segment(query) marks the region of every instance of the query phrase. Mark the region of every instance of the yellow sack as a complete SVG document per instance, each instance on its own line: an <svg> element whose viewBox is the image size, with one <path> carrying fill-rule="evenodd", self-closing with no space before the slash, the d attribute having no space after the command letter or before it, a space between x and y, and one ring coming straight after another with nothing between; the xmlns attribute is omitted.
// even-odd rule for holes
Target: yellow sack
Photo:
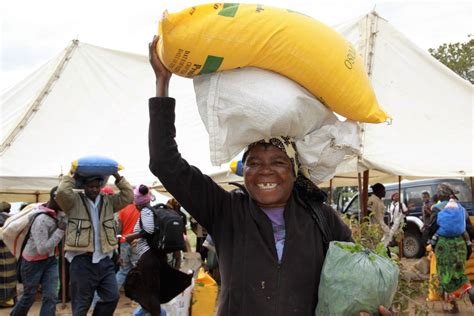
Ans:
<svg viewBox="0 0 474 316"><path fill-rule="evenodd" d="M467 261L466 262L466 269L469 268L474 268L474 255L471 255L470 259Z"/></svg>
<svg viewBox="0 0 474 316"><path fill-rule="evenodd" d="M195 282L192 296L192 300L191 315L214 315L215 313L216 304L218 289L217 283L215 281L210 275L201 268L198 272L197 280L196 278Z"/></svg>
<svg viewBox="0 0 474 316"><path fill-rule="evenodd" d="M168 69L175 74L186 77L249 66L271 70L292 79L307 89L324 104L332 110L352 120L375 123L385 122L388 116L380 109L365 69L363 60L347 40L334 30L308 16L290 10L275 8L263 5L216 3L195 6L174 14L165 12L159 26L160 41L157 46L158 55Z"/></svg>
<svg viewBox="0 0 474 316"><path fill-rule="evenodd" d="M466 267L465 270L465 274L468 275L474 274L474 267Z"/></svg>
<svg viewBox="0 0 474 316"><path fill-rule="evenodd" d="M427 301L438 301L442 300L441 296L439 294L438 281L436 273L436 257L433 251L430 255L431 256L430 267L430 277L429 282L428 297Z"/></svg>

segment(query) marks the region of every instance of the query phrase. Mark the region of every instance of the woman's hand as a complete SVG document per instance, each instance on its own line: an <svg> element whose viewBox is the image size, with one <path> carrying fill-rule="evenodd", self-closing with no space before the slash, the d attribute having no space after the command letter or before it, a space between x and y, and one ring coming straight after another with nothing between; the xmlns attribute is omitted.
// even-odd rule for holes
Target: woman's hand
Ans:
<svg viewBox="0 0 474 316"><path fill-rule="evenodd" d="M156 81L156 97L168 97L168 88L170 79L172 74L163 64L159 58L157 52L156 47L160 37L155 35L152 42L149 45L149 60L152 67L155 73Z"/></svg>
<svg viewBox="0 0 474 316"><path fill-rule="evenodd" d="M391 316L391 315L390 311L383 306L379 306L378 311L381 316ZM370 314L365 312L362 312L358 315L363 316L370 316Z"/></svg>

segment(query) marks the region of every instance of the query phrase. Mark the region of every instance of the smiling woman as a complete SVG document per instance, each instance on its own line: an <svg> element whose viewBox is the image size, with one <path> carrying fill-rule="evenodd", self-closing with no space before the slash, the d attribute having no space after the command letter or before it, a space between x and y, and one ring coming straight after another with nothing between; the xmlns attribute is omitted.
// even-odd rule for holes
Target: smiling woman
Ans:
<svg viewBox="0 0 474 316"><path fill-rule="evenodd" d="M351 231L344 225L336 212L324 203L321 191L304 176L302 170L298 170L297 150L290 138L276 137L250 144L244 157L244 189L227 192L197 168L188 164L179 154L175 140L175 100L168 97L168 88L171 74L158 59L155 48L158 39L156 37L150 45L150 61L157 78L157 97L149 99L150 122L149 132L150 170L157 176L164 186L176 199L209 233L215 242L221 275L221 286L217 315L313 315L318 301L318 288L325 252L323 229L331 232L331 240L351 241ZM319 226L313 216L324 218L325 227Z"/></svg>
<svg viewBox="0 0 474 316"><path fill-rule="evenodd" d="M265 208L280 207L284 207L289 199L293 188L293 184L296 178L292 163L287 155L277 147L268 143L261 142L250 145L244 156L244 176L245 186L252 198L256 201L258 206Z"/></svg>

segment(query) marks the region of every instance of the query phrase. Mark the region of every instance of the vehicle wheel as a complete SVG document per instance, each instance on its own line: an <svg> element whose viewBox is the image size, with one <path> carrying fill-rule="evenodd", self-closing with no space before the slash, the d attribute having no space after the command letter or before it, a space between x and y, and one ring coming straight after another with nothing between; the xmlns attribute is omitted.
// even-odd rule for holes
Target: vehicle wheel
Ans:
<svg viewBox="0 0 474 316"><path fill-rule="evenodd" d="M421 234L408 231L407 233L406 231L404 236L403 243L403 253L404 257L409 258L419 258L424 255L425 249L423 243Z"/></svg>

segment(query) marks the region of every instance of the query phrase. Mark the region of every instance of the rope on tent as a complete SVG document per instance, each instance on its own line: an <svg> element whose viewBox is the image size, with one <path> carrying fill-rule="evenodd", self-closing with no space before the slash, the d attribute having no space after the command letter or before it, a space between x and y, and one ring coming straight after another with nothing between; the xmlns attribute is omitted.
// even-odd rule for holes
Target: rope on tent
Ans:
<svg viewBox="0 0 474 316"><path fill-rule="evenodd" d="M71 44L66 48L66 52L51 76L43 88L35 99L29 107L27 111L21 120L8 136L3 142L0 146L0 156L4 154L7 149L9 148L16 137L28 123L32 117L39 109L42 103L47 96L50 92L53 85L59 78L67 63L70 60L75 49L78 46L79 42L78 40L73 40Z"/></svg>
<svg viewBox="0 0 474 316"><path fill-rule="evenodd" d="M370 80L371 76L374 59L375 39L378 32L377 25L379 15L374 11L373 11L366 15L365 24L360 23L362 30L359 31L364 37L360 39L361 45L361 53L365 63L367 72ZM358 156L358 162L362 161L361 160L364 148L365 128L365 123L359 123L360 133L360 153Z"/></svg>

